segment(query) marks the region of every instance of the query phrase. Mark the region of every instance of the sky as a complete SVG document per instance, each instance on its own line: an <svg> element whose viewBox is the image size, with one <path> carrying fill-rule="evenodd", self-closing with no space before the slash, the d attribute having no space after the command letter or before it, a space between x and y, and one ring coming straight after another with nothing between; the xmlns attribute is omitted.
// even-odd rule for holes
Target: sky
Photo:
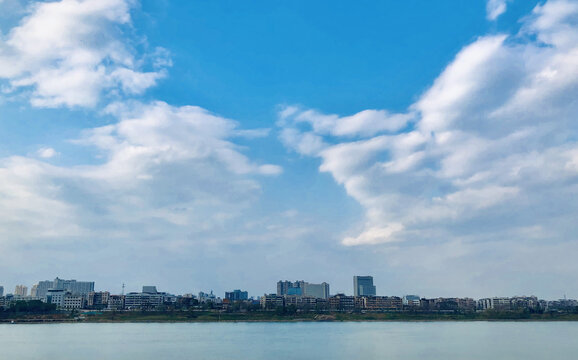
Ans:
<svg viewBox="0 0 578 360"><path fill-rule="evenodd" d="M247 290L252 297L275 291L277 280L328 281L332 293L353 293L353 275L373 275L378 295L403 295L475 297L534 295L548 299L578 296L578 220L578 0L377 1L284 1L70 0L48 1L0 0L0 283L8 293L18 284L30 285L56 277L95 281L97 290L136 291L146 284L177 294L214 290L217 296L234 289Z"/></svg>

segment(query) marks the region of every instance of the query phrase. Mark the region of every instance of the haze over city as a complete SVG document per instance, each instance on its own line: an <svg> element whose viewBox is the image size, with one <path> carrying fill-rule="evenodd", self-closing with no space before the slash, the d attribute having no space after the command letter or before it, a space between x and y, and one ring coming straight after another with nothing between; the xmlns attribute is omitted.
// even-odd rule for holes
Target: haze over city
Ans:
<svg viewBox="0 0 578 360"><path fill-rule="evenodd" d="M578 298L577 228L578 150L578 2L567 0L530 1L506 0L327 3L252 1L63 0L53 1L0 0L0 284L6 289L59 278L95 281L95 288L120 294L123 282L128 293L153 284L160 290L177 294L244 289L254 296L273 292L279 279L331 284L331 293L352 293L352 275L372 275L378 294L473 297L532 295L547 299Z"/></svg>

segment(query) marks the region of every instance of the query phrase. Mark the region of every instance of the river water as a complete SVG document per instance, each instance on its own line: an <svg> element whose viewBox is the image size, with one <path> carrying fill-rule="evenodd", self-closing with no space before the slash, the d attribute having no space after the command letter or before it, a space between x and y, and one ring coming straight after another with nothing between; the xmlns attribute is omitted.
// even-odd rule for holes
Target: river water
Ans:
<svg viewBox="0 0 578 360"><path fill-rule="evenodd" d="M447 359L573 359L578 357L578 322L323 322L298 323L144 323L80 324L0 325L0 359L111 359L240 359L402 359L406 360Z"/></svg>

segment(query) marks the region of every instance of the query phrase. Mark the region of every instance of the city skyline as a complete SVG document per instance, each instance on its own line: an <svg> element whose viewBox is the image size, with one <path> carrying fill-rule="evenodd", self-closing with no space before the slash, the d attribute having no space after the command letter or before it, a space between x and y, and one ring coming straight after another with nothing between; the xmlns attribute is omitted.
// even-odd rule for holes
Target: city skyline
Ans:
<svg viewBox="0 0 578 360"><path fill-rule="evenodd" d="M140 285L131 290L127 290L126 284L122 284L120 293L110 289L101 289L95 286L95 281L80 281L73 279L68 280L57 277L53 280L47 280L37 281L30 287L31 291L27 293L28 286L20 284L15 286L15 292L2 292L0 296L14 296L21 299L45 299L50 291L67 292L73 295L81 295L85 297L90 293L99 293L106 292L114 296L146 293L157 294L165 294L173 296L193 295L194 299L198 293L198 298L217 299L221 301L232 296L232 301L258 299L263 296L274 295L281 297L311 297L326 300L330 297L342 295L354 297L386 297L390 296L397 297L406 305L406 298L415 299L457 298L486 300L491 299L501 299L533 297L539 298L549 301L564 300L568 298L566 292L562 296L551 298L544 298L538 297L532 292L517 294L498 294L481 296L477 298L465 295L439 295L419 296L418 292L406 293L378 291L373 282L374 278L370 275L354 275L351 291L342 291L330 292L330 283L324 282L317 284L308 282L304 280L280 280L276 282L276 290L257 293L251 293L242 286L238 286L234 289L226 289L220 292L218 291L203 289L188 290L183 292L175 292L164 290L161 283L159 292L159 285ZM0 285L0 292L6 287ZM569 300L574 301L571 297ZM222 292L223 296L219 296Z"/></svg>
<svg viewBox="0 0 578 360"><path fill-rule="evenodd" d="M134 291L147 284L161 284L167 292L244 290L256 295L287 275L315 284L330 283L332 293L351 293L351 274L372 274L378 293L473 297L533 294L541 298L578 297L577 226L578 152L578 3L574 0L493 0L417 2L277 2L106 0L2 0L0 4L0 280L6 294L22 284L29 288L46 274L69 279L89 279L104 289Z"/></svg>

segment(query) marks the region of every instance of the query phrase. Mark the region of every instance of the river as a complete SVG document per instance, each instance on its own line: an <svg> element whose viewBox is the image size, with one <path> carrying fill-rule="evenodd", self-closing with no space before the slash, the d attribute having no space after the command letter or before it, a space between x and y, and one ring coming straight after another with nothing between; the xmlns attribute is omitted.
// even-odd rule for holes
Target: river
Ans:
<svg viewBox="0 0 578 360"><path fill-rule="evenodd" d="M513 359L536 360L561 358L570 359L578 355L578 322L303 322L299 323L160 323L56 324L0 325L0 359L81 359L85 360L120 359L158 360L163 359L315 359L402 359L406 360L449 359Z"/></svg>

